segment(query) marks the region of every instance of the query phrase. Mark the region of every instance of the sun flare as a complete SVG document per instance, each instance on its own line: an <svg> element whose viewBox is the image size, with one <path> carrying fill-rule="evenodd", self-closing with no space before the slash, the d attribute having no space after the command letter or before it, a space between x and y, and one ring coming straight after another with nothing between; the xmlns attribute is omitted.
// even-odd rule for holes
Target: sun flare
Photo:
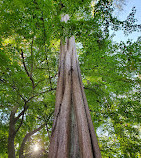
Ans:
<svg viewBox="0 0 141 158"><path fill-rule="evenodd" d="M39 147L36 143L34 146L34 151L38 151L39 149Z"/></svg>

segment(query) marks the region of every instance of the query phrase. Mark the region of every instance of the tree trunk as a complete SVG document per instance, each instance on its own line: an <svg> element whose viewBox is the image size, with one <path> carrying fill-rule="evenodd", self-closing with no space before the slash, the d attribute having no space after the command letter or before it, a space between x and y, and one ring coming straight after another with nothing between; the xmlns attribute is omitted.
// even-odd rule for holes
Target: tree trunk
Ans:
<svg viewBox="0 0 141 158"><path fill-rule="evenodd" d="M10 116L9 129L8 144L8 158L15 158L15 149L14 145L15 133L15 112L17 109L15 106L11 112Z"/></svg>
<svg viewBox="0 0 141 158"><path fill-rule="evenodd" d="M26 142L30 136L28 135L30 134L26 134L26 135L23 140L19 150L19 158L24 158L24 147Z"/></svg>
<svg viewBox="0 0 141 158"><path fill-rule="evenodd" d="M101 158L101 156L96 136L91 118L89 111L88 106L83 87L82 82L79 65L76 52L75 41L74 37L65 40L65 45L61 40L60 51L60 55L59 68L57 88L56 95L55 116L52 130L52 134L51 139L49 151L49 158ZM61 20L66 22L70 18L66 14Z"/></svg>
<svg viewBox="0 0 141 158"><path fill-rule="evenodd" d="M32 131L31 131L24 136L26 137L24 137L19 150L19 158L25 158L24 153L24 147L26 143L27 140L34 134L42 129L46 124L45 122L44 124L43 124L39 127L35 129Z"/></svg>

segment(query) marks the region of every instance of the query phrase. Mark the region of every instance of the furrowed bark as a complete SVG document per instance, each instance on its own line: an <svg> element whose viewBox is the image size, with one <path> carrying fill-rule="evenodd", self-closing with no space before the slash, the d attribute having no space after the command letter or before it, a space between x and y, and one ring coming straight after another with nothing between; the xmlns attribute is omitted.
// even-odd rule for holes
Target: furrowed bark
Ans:
<svg viewBox="0 0 141 158"><path fill-rule="evenodd" d="M74 37L69 38L65 40L65 45L61 40L60 51L60 55L59 68L57 88L56 95L55 116L52 130L52 134L51 139L49 151L49 158L101 158L101 156L96 136L91 118L89 111L88 106L83 87L80 70L76 52L75 41ZM69 18L67 14L61 19L66 22Z"/></svg>

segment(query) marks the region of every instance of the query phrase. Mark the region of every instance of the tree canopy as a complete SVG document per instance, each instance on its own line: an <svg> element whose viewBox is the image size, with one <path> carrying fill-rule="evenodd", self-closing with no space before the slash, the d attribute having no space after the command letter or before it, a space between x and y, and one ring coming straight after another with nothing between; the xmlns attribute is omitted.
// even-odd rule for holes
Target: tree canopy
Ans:
<svg viewBox="0 0 141 158"><path fill-rule="evenodd" d="M60 39L74 35L77 43L77 50L83 83L91 115L93 122L95 126L101 152L103 158L114 157L133 157L137 158L141 156L141 126L140 128L141 118L140 89L141 79L140 60L141 40L140 36L136 41L129 40L118 43L113 42L108 29L116 30L122 30L127 35L135 31L141 31L141 25L136 24L135 15L137 9L133 8L125 21L120 21L117 17L113 16L113 11L115 10L115 6L112 0L101 0L97 1L81 0L46 0L42 1L38 0L1 0L0 5L0 89L0 157L4 158L8 158L8 139L10 127L10 121L13 117L14 133L13 132L16 157L22 152L25 157L47 157L52 127L55 99L55 93L57 81L58 61L60 43ZM68 13L71 19L66 23L61 21L61 15ZM34 152L34 147L37 143L39 147L38 151Z"/></svg>

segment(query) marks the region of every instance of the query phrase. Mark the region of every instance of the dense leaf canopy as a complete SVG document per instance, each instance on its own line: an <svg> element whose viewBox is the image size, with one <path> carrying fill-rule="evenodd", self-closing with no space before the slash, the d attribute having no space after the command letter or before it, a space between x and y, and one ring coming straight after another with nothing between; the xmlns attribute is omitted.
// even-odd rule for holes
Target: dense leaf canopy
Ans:
<svg viewBox="0 0 141 158"><path fill-rule="evenodd" d="M38 0L1 0L0 5L0 94L0 157L6 158L8 153L7 145L8 137L10 115L12 111L15 111L14 116L16 120L15 125L16 130L15 143L15 149L17 158L23 140L27 133L31 132L45 124L45 126L39 131L31 134L30 138L26 142L24 148L24 155L27 157L47 157L48 152L49 140L52 126L55 101L55 93L57 81L58 59L59 53L60 39L74 35L76 39L77 49L83 82L92 118L97 134L100 146L102 157L126 157L136 158L141 156L141 140L140 135L141 131L140 122L141 124L140 91L141 77L140 62L141 38L134 42L130 41L117 43L113 42L108 29L119 30L123 30L126 35L135 31L141 31L141 26L136 24L134 17L136 10L134 7L125 21L119 21L113 14L114 8L113 1L107 0L91 1L87 0L46 0L42 1ZM70 15L70 19L67 23L61 22L61 15L66 13ZM39 152L35 153L33 147L37 142L40 146Z"/></svg>

